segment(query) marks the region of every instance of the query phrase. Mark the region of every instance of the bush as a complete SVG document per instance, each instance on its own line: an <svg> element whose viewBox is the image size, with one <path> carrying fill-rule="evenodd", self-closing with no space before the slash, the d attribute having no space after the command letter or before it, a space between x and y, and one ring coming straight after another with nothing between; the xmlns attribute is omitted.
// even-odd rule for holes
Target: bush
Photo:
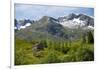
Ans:
<svg viewBox="0 0 100 69"><path fill-rule="evenodd" d="M63 62L69 62L82 61L93 61L94 59L94 52L91 48L90 50L91 46L92 48L94 47L90 45L90 46L86 45L84 46L75 46L71 47L71 48L66 55L63 56L62 59Z"/></svg>
<svg viewBox="0 0 100 69"><path fill-rule="evenodd" d="M93 35L91 31L90 30L87 34L88 38L88 43L94 43L94 39Z"/></svg>
<svg viewBox="0 0 100 69"><path fill-rule="evenodd" d="M93 61L94 59L94 52L86 48L80 48L76 51L75 55L76 57L76 61Z"/></svg>
<svg viewBox="0 0 100 69"><path fill-rule="evenodd" d="M43 59L41 62L42 63L57 63L62 61L59 59L59 54L58 56L57 52L53 51L50 51Z"/></svg>
<svg viewBox="0 0 100 69"><path fill-rule="evenodd" d="M74 55L75 54L71 55L73 54L66 54L68 55L64 55L62 58L62 62L71 62L76 61Z"/></svg>

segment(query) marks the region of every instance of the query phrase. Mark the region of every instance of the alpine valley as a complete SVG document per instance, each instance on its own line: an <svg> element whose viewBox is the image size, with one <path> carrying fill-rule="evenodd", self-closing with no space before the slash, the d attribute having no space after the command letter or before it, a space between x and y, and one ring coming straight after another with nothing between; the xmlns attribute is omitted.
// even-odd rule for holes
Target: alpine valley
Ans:
<svg viewBox="0 0 100 69"><path fill-rule="evenodd" d="M27 19L19 20L15 19L15 28L14 26L15 34L15 65L35 64L53 63L70 62L90 61L92 61L94 60L94 17L84 14L77 14L71 13L71 14L56 18L48 16L44 16L40 18L42 19L37 20L33 20Z"/></svg>

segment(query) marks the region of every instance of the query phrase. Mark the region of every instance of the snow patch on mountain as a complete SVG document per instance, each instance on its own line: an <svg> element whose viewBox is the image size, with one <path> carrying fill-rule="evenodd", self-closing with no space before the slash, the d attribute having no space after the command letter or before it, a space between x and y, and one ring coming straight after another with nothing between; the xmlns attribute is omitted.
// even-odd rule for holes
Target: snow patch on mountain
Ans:
<svg viewBox="0 0 100 69"><path fill-rule="evenodd" d="M14 29L19 29L17 30L24 29L29 26L31 26L31 23L27 23L23 26L23 25L18 26L20 27L14 27Z"/></svg>
<svg viewBox="0 0 100 69"><path fill-rule="evenodd" d="M90 26L87 27L90 29L94 29L94 27Z"/></svg>
<svg viewBox="0 0 100 69"><path fill-rule="evenodd" d="M66 27L73 28L81 27L85 26L85 21L83 21L78 18L74 18L73 20L66 20L68 21L64 20L63 22L60 22L61 25Z"/></svg>

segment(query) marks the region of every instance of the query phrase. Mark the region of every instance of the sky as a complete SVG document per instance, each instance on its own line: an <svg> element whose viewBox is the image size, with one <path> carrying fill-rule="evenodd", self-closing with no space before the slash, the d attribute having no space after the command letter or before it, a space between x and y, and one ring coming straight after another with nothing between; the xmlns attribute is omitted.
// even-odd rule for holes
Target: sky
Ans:
<svg viewBox="0 0 100 69"><path fill-rule="evenodd" d="M34 20L38 20L44 16L48 16L56 18L64 16L66 16L71 13L79 14L82 13L80 14L85 14L90 16L94 16L94 9L92 8L87 8L79 7L75 7L61 6L52 6L42 5L38 5L24 4L15 4L15 10L14 8L15 18L18 20L27 19Z"/></svg>

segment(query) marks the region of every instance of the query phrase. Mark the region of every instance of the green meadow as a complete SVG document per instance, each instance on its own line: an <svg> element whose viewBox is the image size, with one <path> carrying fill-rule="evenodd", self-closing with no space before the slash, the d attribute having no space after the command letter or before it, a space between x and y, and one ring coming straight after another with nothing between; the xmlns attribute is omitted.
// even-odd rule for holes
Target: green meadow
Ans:
<svg viewBox="0 0 100 69"><path fill-rule="evenodd" d="M34 39L30 42L22 39L16 38L15 41L15 65L21 65L36 64L41 64L56 63L72 62L92 61L94 60L94 44L92 38L89 36L87 39L89 40L85 40L84 38L77 40L70 41L66 40L58 39L60 40L53 40L49 39L39 40ZM38 50L36 48L35 50L36 44L36 43L41 44L39 45L44 46L43 48Z"/></svg>

